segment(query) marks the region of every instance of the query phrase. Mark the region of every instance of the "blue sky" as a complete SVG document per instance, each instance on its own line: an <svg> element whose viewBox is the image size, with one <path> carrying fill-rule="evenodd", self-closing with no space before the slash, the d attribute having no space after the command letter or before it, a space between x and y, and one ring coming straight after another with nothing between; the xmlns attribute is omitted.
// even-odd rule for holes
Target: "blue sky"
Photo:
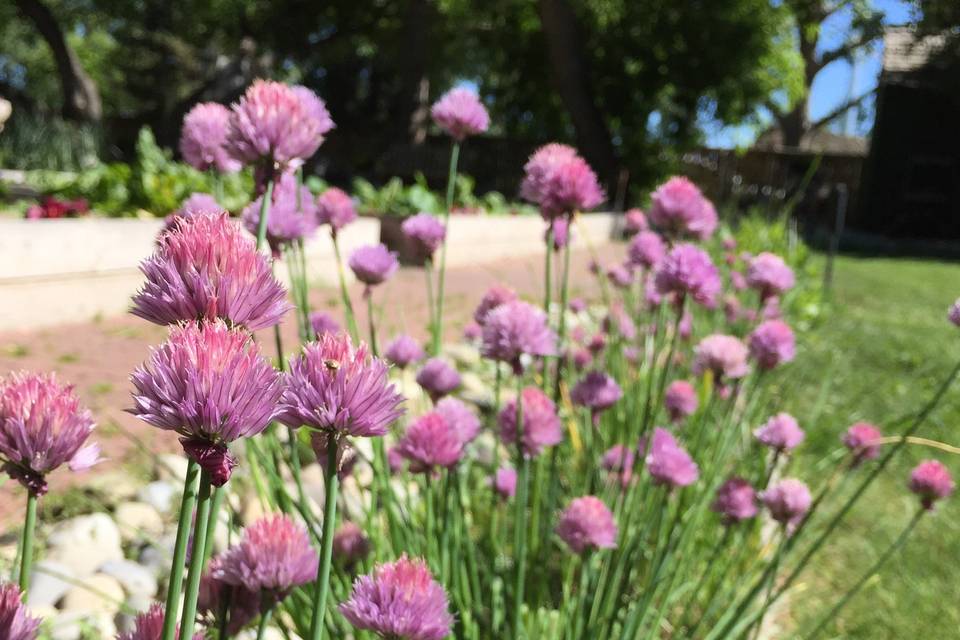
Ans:
<svg viewBox="0 0 960 640"><path fill-rule="evenodd" d="M862 50L854 72L853 66L845 61L838 61L827 67L816 77L811 91L810 116L812 120L829 113L851 96L858 96L876 86L880 70L882 57L882 45L878 43L870 49ZM757 133L753 127L740 126L719 128L709 131L707 141L709 146L720 147L730 147L750 144ZM820 50L832 49L844 41L850 26L850 13L845 11L832 16L823 26L820 42ZM872 5L885 13L887 24L904 24L911 16L911 4L902 0L873 0ZM833 129L859 135L867 135L872 125L873 113L872 100L867 102L861 118L851 117L848 122L843 119L836 121Z"/></svg>

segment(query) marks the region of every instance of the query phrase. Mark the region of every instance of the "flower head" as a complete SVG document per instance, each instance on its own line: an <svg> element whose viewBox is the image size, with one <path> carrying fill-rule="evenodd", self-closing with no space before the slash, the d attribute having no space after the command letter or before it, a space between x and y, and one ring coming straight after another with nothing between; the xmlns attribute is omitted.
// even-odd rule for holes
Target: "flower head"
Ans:
<svg viewBox="0 0 960 640"><path fill-rule="evenodd" d="M0 459L6 472L35 495L44 495L47 489L46 475L66 463L73 470L83 470L97 461L99 448L96 444L83 445L95 427L92 414L80 404L72 386L59 383L54 374L39 374L24 372L16 372L0 379Z"/></svg>
<svg viewBox="0 0 960 640"><path fill-rule="evenodd" d="M843 444L852 452L855 464L878 457L881 445L882 434L876 426L863 422L857 422L849 427L842 440Z"/></svg>
<svg viewBox="0 0 960 640"><path fill-rule="evenodd" d="M795 338L792 330L785 322L778 320L767 320L760 324L749 336L748 341L750 354L757 361L757 365L762 369L769 370L783 363L790 362L795 357Z"/></svg>
<svg viewBox="0 0 960 640"><path fill-rule="evenodd" d="M370 540L359 526L353 522L347 521L342 524L333 536L333 556L345 565L350 565L366 556L371 548Z"/></svg>
<svg viewBox="0 0 960 640"><path fill-rule="evenodd" d="M171 215L187 218L192 217L203 212L209 212L214 213L224 210L212 195L200 192L195 192L182 201L180 208ZM173 229L172 219L166 229Z"/></svg>
<svg viewBox="0 0 960 640"><path fill-rule="evenodd" d="M663 428L656 427L650 442L650 447L645 460L648 471L656 484L663 484L673 487L683 487L694 483L699 478L699 469L687 452L679 445L673 435Z"/></svg>
<svg viewBox="0 0 960 640"><path fill-rule="evenodd" d="M756 491L749 482L739 477L731 477L718 488L715 499L711 506L712 510L721 515L724 524L734 524L755 517L758 511Z"/></svg>
<svg viewBox="0 0 960 640"><path fill-rule="evenodd" d="M682 243L675 246L659 263L654 276L654 283L658 294L662 296L673 294L680 298L690 297L697 303L712 309L721 290L721 279L718 271L708 255L701 249L691 244Z"/></svg>
<svg viewBox="0 0 960 640"><path fill-rule="evenodd" d="M318 338L326 333L331 333L335 334L341 332L341 326L330 314L323 312L312 312L309 316L310 323L315 337Z"/></svg>
<svg viewBox="0 0 960 640"><path fill-rule="evenodd" d="M464 443L459 434L439 411L433 411L422 416L413 422L397 445L397 450L410 464L411 472L430 472L439 467L449 468L455 465L462 457Z"/></svg>
<svg viewBox="0 0 960 640"><path fill-rule="evenodd" d="M693 371L695 375L701 375L708 371L712 371L716 380L720 381L725 380L740 378L746 375L748 371L747 361L748 349L739 339L733 336L718 334L714 334L704 338L694 349Z"/></svg>
<svg viewBox="0 0 960 640"><path fill-rule="evenodd" d="M503 304L517 300L517 295L514 290L504 286L498 285L494 285L486 291L481 301L474 312L474 319L476 323L482 327L485 323L489 313Z"/></svg>
<svg viewBox="0 0 960 640"><path fill-rule="evenodd" d="M561 423L554 404L541 390L535 387L525 387L522 392L522 442L521 449L526 457L536 457L547 447L557 445L562 439ZM499 414L500 435L504 443L511 444L515 443L517 438L517 399L510 399Z"/></svg>
<svg viewBox="0 0 960 640"><path fill-rule="evenodd" d="M633 476L633 470L636 459L636 452L634 448L628 447L618 443L606 451L601 458L601 468L618 476L623 487L628 485Z"/></svg>
<svg viewBox="0 0 960 640"><path fill-rule="evenodd" d="M317 225L316 208L311 191L305 185L298 188L296 178L290 171L282 174L274 189L272 199L268 210L266 236L269 244L275 255L279 255L283 248L289 246L292 242L306 238L315 232ZM255 199L244 209L242 219L244 226L255 237L258 233L264 194Z"/></svg>
<svg viewBox="0 0 960 640"><path fill-rule="evenodd" d="M213 483L218 486L226 482L235 463L227 450L227 445L235 440L261 433L279 413L278 402L283 392L280 376L262 356L258 345L243 331L229 328L222 320L207 323L182 325L172 329L166 342L152 352L150 359L132 373L134 407L129 411L151 425L178 433L186 453L211 474Z"/></svg>
<svg viewBox="0 0 960 640"><path fill-rule="evenodd" d="M690 237L705 239L711 236L716 229L718 221L716 211L713 206L690 180L684 177L672 177L652 194L649 215L652 222L666 232L676 236Z"/></svg>
<svg viewBox="0 0 960 640"><path fill-rule="evenodd" d="M550 242L549 243L554 251L559 251L567 245L570 240L572 233L568 219L564 217L559 217L551 220L551 224L548 224L545 236L545 241L549 235Z"/></svg>
<svg viewBox="0 0 960 640"><path fill-rule="evenodd" d="M442 244L446 236L446 228L437 218L428 213L421 212L405 220L401 225L401 229L405 237L413 243L416 248L417 253L425 257L430 257Z"/></svg>
<svg viewBox="0 0 960 640"><path fill-rule="evenodd" d="M384 354L387 361L402 369L423 359L425 355L424 351L419 342L407 335L400 335L387 345Z"/></svg>
<svg viewBox="0 0 960 640"><path fill-rule="evenodd" d="M787 478L760 493L760 499L769 511L771 516L774 520L791 529L795 528L803 519L810 508L812 501L812 497L806 484L799 480L791 478Z"/></svg>
<svg viewBox="0 0 960 640"><path fill-rule="evenodd" d="M5 640L33 640L37 637L40 620L30 616L26 606L22 603L20 589L13 583L0 584L0 627L3 631Z"/></svg>
<svg viewBox="0 0 960 640"><path fill-rule="evenodd" d="M948 318L951 323L956 326L960 327L960 298L958 298L950 308L948 311Z"/></svg>
<svg viewBox="0 0 960 640"><path fill-rule="evenodd" d="M924 460L911 471L909 483L909 489L920 497L922 506L927 509L931 509L936 501L947 497L955 490L955 484L947 467L935 460Z"/></svg>
<svg viewBox="0 0 960 640"><path fill-rule="evenodd" d="M790 451L800 444L805 439L805 434L794 417L786 413L779 413L768 420L765 424L754 431L755 438L763 445L779 451Z"/></svg>
<svg viewBox="0 0 960 640"><path fill-rule="evenodd" d="M781 295L793 287L795 283L793 271L785 263L782 258L772 253L764 252L753 257L749 263L746 279L748 286L758 291L763 299Z"/></svg>
<svg viewBox="0 0 960 640"><path fill-rule="evenodd" d="M382 638L393 640L440 640L450 635L453 619L449 611L448 599L442 586L434 580L425 562L421 560L410 560L404 555L397 561L380 565L374 569L373 575L360 577L355 581L351 597L339 607L340 611L355 628L374 632Z"/></svg>
<svg viewBox="0 0 960 640"><path fill-rule="evenodd" d="M436 402L435 411L445 418L448 424L457 434L459 439L465 444L472 442L478 435L481 427L479 418L461 401L452 397L446 397Z"/></svg>
<svg viewBox="0 0 960 640"><path fill-rule="evenodd" d="M630 264L617 264L608 268L606 274L608 279L613 286L619 289L628 289L633 283L634 279Z"/></svg>
<svg viewBox="0 0 960 640"><path fill-rule="evenodd" d="M229 173L237 171L241 168L241 163L229 155L225 147L229 127L230 111L223 105L213 102L196 104L184 117L180 140L180 151L185 161L199 171L206 171L213 168L222 173Z"/></svg>
<svg viewBox="0 0 960 640"><path fill-rule="evenodd" d="M555 143L551 143L540 148L531 156L525 166L525 176L520 189L522 197L539 205L542 213L547 217L553 217L591 209L600 204L605 196L594 173L587 163L569 146Z"/></svg>
<svg viewBox="0 0 960 640"><path fill-rule="evenodd" d="M484 317L481 352L485 357L509 363L518 372L524 368L521 361L521 356L546 356L555 354L556 338L548 325L545 312L527 303L515 300L498 306Z"/></svg>
<svg viewBox="0 0 960 640"><path fill-rule="evenodd" d="M388 250L383 244L361 246L351 254L348 263L351 269L359 281L369 286L380 284L390 277L398 268L397 254Z"/></svg>
<svg viewBox="0 0 960 640"><path fill-rule="evenodd" d="M649 227L646 217L643 211L638 208L633 208L626 211L624 215L624 223L626 231L631 234L635 234L642 231L646 231Z"/></svg>
<svg viewBox="0 0 960 640"><path fill-rule="evenodd" d="M584 496L571 501L570 505L563 511L556 529L557 534L570 548L574 552L579 554L591 548L603 549L616 548L617 526L612 513L602 500L594 496Z"/></svg>
<svg viewBox="0 0 960 640"><path fill-rule="evenodd" d="M656 267L666 254L666 247L660 236L656 233L651 231L641 231L633 237L628 247L628 255L631 264L635 266L650 269Z"/></svg>
<svg viewBox="0 0 960 640"><path fill-rule="evenodd" d="M401 407L403 398L388 380L388 368L385 362L369 355L366 345L362 343L355 348L348 335L326 333L315 342L306 344L300 356L291 361L280 406L280 421L291 427L305 426L328 433L361 437L372 437L385 435L390 424L404 413Z"/></svg>
<svg viewBox="0 0 960 640"><path fill-rule="evenodd" d="M193 218L177 220L175 229L162 235L155 253L141 264L140 268L147 280L133 299L132 313L153 323L164 325L186 321L222 319L234 325L242 325L251 330L267 328L278 323L291 306L286 299L286 292L273 275L268 258L256 250L254 243L225 212L196 214Z"/></svg>
<svg viewBox="0 0 960 640"><path fill-rule="evenodd" d="M515 469L507 467L501 467L496 471L492 481L494 488L499 495L504 498L511 498L516 494L517 474Z"/></svg>
<svg viewBox="0 0 960 640"><path fill-rule="evenodd" d="M615 380L604 372L598 371L591 371L578 381L571 391L570 396L573 403L591 410L596 425L600 413L614 405L622 396L622 390Z"/></svg>
<svg viewBox="0 0 960 640"><path fill-rule="evenodd" d="M605 333L610 334L616 334L627 341L633 341L636 337L637 329L629 313L619 301L611 304L609 311L602 323L602 328Z"/></svg>
<svg viewBox="0 0 960 640"><path fill-rule="evenodd" d="M330 187L317 197L317 207L316 212L317 220L320 225L328 224L334 234L357 218L357 213L352 199L347 193L337 187Z"/></svg>
<svg viewBox="0 0 960 640"><path fill-rule="evenodd" d="M461 383L461 378L458 372L445 361L439 358L431 358L425 363L416 376L416 381L428 394L434 402L457 389Z"/></svg>
<svg viewBox="0 0 960 640"><path fill-rule="evenodd" d="M684 380L675 380L666 389L664 395L664 405L672 422L678 422L695 412L698 406L698 400L696 392L692 384Z"/></svg>
<svg viewBox="0 0 960 640"><path fill-rule="evenodd" d="M461 142L467 137L485 132L489 125L489 116L478 96L475 92L465 88L454 88L445 93L431 108L431 116L436 124L455 140Z"/></svg>
<svg viewBox="0 0 960 640"><path fill-rule="evenodd" d="M198 611L210 617L220 616L224 605L229 604L229 621L226 631L231 635L235 634L259 615L262 603L262 594L244 586L235 586L227 583L217 577L223 558L223 554L212 557L201 579L197 603ZM130 640L161 640L159 635L140 637L136 636ZM200 640L199 633L193 640ZM161 623L162 617L162 609L159 618Z"/></svg>

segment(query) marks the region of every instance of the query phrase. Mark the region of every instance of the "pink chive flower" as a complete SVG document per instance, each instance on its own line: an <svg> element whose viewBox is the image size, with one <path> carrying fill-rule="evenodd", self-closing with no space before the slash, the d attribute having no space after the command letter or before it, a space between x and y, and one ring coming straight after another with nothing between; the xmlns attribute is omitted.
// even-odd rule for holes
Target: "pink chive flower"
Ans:
<svg viewBox="0 0 960 640"><path fill-rule="evenodd" d="M413 422L397 445L397 451L410 463L410 470L416 473L425 473L434 471L437 467L450 468L457 464L462 457L464 444L458 433L440 412L434 411L422 416Z"/></svg>
<svg viewBox="0 0 960 640"><path fill-rule="evenodd" d="M716 229L718 221L716 212L712 204L690 180L684 177L672 177L652 194L649 215L652 222L667 233L676 236L697 238L702 240L710 237Z"/></svg>
<svg viewBox="0 0 960 640"><path fill-rule="evenodd" d="M335 334L340 333L341 329L340 325L330 314L323 312L312 312L309 316L311 327L314 333L316 339L326 333L330 333Z"/></svg>
<svg viewBox="0 0 960 640"><path fill-rule="evenodd" d="M482 327L474 321L470 321L464 326L462 335L464 340L471 343L479 341L482 336Z"/></svg>
<svg viewBox="0 0 960 640"><path fill-rule="evenodd" d="M502 498L507 499L514 497L516 491L517 479L517 474L514 468L502 467L496 471L492 481L493 486L496 491Z"/></svg>
<svg viewBox="0 0 960 640"><path fill-rule="evenodd" d="M712 510L720 515L723 523L727 525L731 525L754 517L758 514L756 490L747 481L739 477L731 477L718 488L715 499L711 506Z"/></svg>
<svg viewBox="0 0 960 640"><path fill-rule="evenodd" d="M174 211L164 219L164 226L160 234L175 229L177 224L177 218L190 218L205 212L210 213L216 213L222 211L223 209L212 195L200 192L195 192L182 201L179 209Z"/></svg>
<svg viewBox="0 0 960 640"><path fill-rule="evenodd" d="M275 602L282 600L293 588L307 583L315 579L320 558L313 548L305 527L284 514L275 514L256 521L244 530L240 541L223 553L214 577L232 586L245 588L260 593Z"/></svg>
<svg viewBox="0 0 960 640"><path fill-rule="evenodd" d="M591 371L578 381L571 391L570 395L572 402L576 405L589 409L595 426L599 424L600 414L615 404L622 396L622 390L615 380L604 372L598 371Z"/></svg>
<svg viewBox="0 0 960 640"><path fill-rule="evenodd" d="M844 446L850 450L854 458L854 464L858 464L864 461L878 458L880 450L882 434L876 426L863 422L857 422L848 428L842 440Z"/></svg>
<svg viewBox="0 0 960 640"><path fill-rule="evenodd" d="M558 535L574 553L580 554L591 548L602 549L615 548L618 530L612 513L602 500L594 496L584 496L573 500L561 515L556 531Z"/></svg>
<svg viewBox="0 0 960 640"><path fill-rule="evenodd" d="M540 206L541 211L545 217L552 218L594 208L604 200L605 196L596 176L585 161L579 157L574 149L566 145L551 143L540 148L532 155L524 167L525 175L520 190L523 198Z"/></svg>
<svg viewBox="0 0 960 640"><path fill-rule="evenodd" d="M602 330L608 334L617 334L625 340L630 341L635 340L637 331L636 327L630 315L620 302L616 302L611 305L608 313L602 323Z"/></svg>
<svg viewBox="0 0 960 640"><path fill-rule="evenodd" d="M765 300L773 296L780 296L794 286L795 280L793 272L778 255L767 252L763 252L752 258L749 263L746 279L748 286L758 291L761 297Z"/></svg>
<svg viewBox="0 0 960 640"><path fill-rule="evenodd" d="M626 211L624 215L624 220L625 230L630 234L636 234L640 232L648 230L649 226L644 212L638 208L633 208Z"/></svg>
<svg viewBox="0 0 960 640"><path fill-rule="evenodd" d="M417 374L416 381L427 393L435 404L441 398L451 393L461 385L461 376L451 365L439 358L431 358L424 365Z"/></svg>
<svg viewBox="0 0 960 640"><path fill-rule="evenodd" d="M524 455L528 457L535 457L541 454L546 447L556 445L562 441L561 423L554 404L541 390L535 387L525 387L522 392L522 441L521 448ZM515 444L517 439L517 399L510 399L499 414L500 436L505 444Z"/></svg>
<svg viewBox="0 0 960 640"><path fill-rule="evenodd" d="M754 431L754 436L761 444L781 452L791 450L798 446L805 438L805 434L794 417L789 414L781 412L772 417L763 425Z"/></svg>
<svg viewBox="0 0 960 640"><path fill-rule="evenodd" d="M487 290L474 312L474 319L476 323L482 327L485 323L489 313L503 304L517 300L517 295L514 290L504 286L498 285L494 285Z"/></svg>
<svg viewBox="0 0 960 640"><path fill-rule="evenodd" d="M732 294L725 297L723 304L723 309L726 320L728 324L734 324L740 319L742 311L742 306L738 298Z"/></svg>
<svg viewBox="0 0 960 640"><path fill-rule="evenodd" d="M5 472L36 496L44 495L47 490L46 475L65 464L74 471L83 471L99 461L99 445L92 444L83 445L95 428L92 414L82 406L72 386L59 383L54 374L39 374L24 372L14 372L0 379L0 461Z"/></svg>
<svg viewBox="0 0 960 640"><path fill-rule="evenodd" d="M219 572L224 553L212 557L201 579L197 603L197 611L210 618L220 616L225 603L229 602L229 620L226 631L230 636L237 633L260 614L261 604L261 593L247 588L243 585L237 586L228 584L216 576ZM131 640L160 640L160 635L153 636L136 636ZM200 640L201 634L197 634L194 640ZM162 612L158 619L162 621Z"/></svg>
<svg viewBox="0 0 960 640"><path fill-rule="evenodd" d="M550 173L564 163L577 157L577 151L570 146L558 143L550 143L539 148L531 155L524 167L525 175L520 187L520 194L523 199L539 204L543 196Z"/></svg>
<svg viewBox="0 0 960 640"><path fill-rule="evenodd" d="M484 133L489 127L489 116L486 109L475 92L465 88L454 88L445 93L431 108L431 116L435 123L456 141L461 142L469 136Z"/></svg>
<svg viewBox="0 0 960 640"><path fill-rule="evenodd" d="M559 251L565 247L570 240L571 235L570 224L566 218L560 217L552 220L545 232L545 240L546 242L548 235L551 239L550 245L554 251Z"/></svg>
<svg viewBox="0 0 960 640"><path fill-rule="evenodd" d="M730 274L731 285L735 291L741 291L747 288L747 283L746 279L743 274L738 271L731 271Z"/></svg>
<svg viewBox="0 0 960 640"><path fill-rule="evenodd" d="M666 247L660 236L654 232L650 231L641 231L633 237L628 247L628 254L630 262L634 266L649 269L655 268L666 255Z"/></svg>
<svg viewBox="0 0 960 640"><path fill-rule="evenodd" d="M693 331L693 316L689 311L685 311L677 327L678 334L679 338L685 341L689 340L691 338Z"/></svg>
<svg viewBox="0 0 960 640"><path fill-rule="evenodd" d="M278 403L283 392L280 376L263 357L259 347L243 330L230 328L220 320L208 323L183 325L173 328L166 342L152 352L150 359L134 371L131 377L134 386L132 414L153 426L178 433L186 453L211 474L213 483L219 487L228 480L236 463L226 447L230 442L262 432L279 413Z"/></svg>
<svg viewBox="0 0 960 640"><path fill-rule="evenodd" d="M794 529L803 519L810 508L812 501L810 492L806 484L799 480L787 477L759 494L761 500L769 511L772 518L790 530Z"/></svg>
<svg viewBox="0 0 960 640"><path fill-rule="evenodd" d="M232 105L226 146L231 156L245 164L261 164L278 165L281 169L290 164L304 161L312 156L323 142L325 134L334 126L321 100L304 88L296 89L280 82L256 80L246 91L240 101Z"/></svg>
<svg viewBox="0 0 960 640"><path fill-rule="evenodd" d="M613 286L620 289L628 289L633 283L633 273L628 265L621 265L617 264L608 268L606 274L608 279Z"/></svg>
<svg viewBox="0 0 960 640"><path fill-rule="evenodd" d="M666 389L664 395L664 405L672 422L676 423L681 421L688 416L693 414L698 409L698 400L696 392L692 384L684 380L675 380Z"/></svg>
<svg viewBox="0 0 960 640"><path fill-rule="evenodd" d="M613 446L605 452L601 458L601 467L612 474L618 476L622 487L626 487L632 478L634 465L636 460L636 453L634 449L620 444Z"/></svg>
<svg viewBox="0 0 960 640"><path fill-rule="evenodd" d="M350 598L338 608L355 628L371 631L385 639L394 640L440 640L449 636L454 620L450 613L447 596L442 586L434 580L425 562L419 559L411 560L404 555L395 562L382 564L375 568L373 575L360 577L355 581Z"/></svg>
<svg viewBox="0 0 960 640"><path fill-rule="evenodd" d="M517 374L523 371L522 356L548 356L556 353L556 337L548 325L546 314L542 310L522 301L513 301L501 305L486 315L483 325L481 354L491 359L506 362L511 365Z"/></svg>
<svg viewBox="0 0 960 640"><path fill-rule="evenodd" d="M577 371L581 371L591 364L593 360L593 354L588 348L581 348L574 351L572 358L575 367Z"/></svg>
<svg viewBox="0 0 960 640"><path fill-rule="evenodd" d="M586 310L587 306L586 301L582 298L573 298L569 303L569 310L574 313L577 314L581 313Z"/></svg>
<svg viewBox="0 0 960 640"><path fill-rule="evenodd" d="M280 406L279 420L290 427L304 426L328 434L341 436L372 437L385 435L390 424L404 413L401 407L404 398L388 380L388 368L385 362L370 355L364 342L354 347L348 334L327 334L304 347L301 355L291 361Z"/></svg>
<svg viewBox="0 0 960 640"><path fill-rule="evenodd" d="M650 443L650 449L646 456L646 466L655 484L663 484L674 488L687 486L693 484L699 478L699 468L689 455L677 442L673 435L669 431L656 426Z"/></svg>
<svg viewBox="0 0 960 640"><path fill-rule="evenodd" d="M935 460L925 460L918 464L911 472L908 488L920 497L922 506L928 510L932 509L935 501L948 497L955 489L955 484L947 467Z"/></svg>
<svg viewBox="0 0 960 640"><path fill-rule="evenodd" d="M950 308L948 312L948 318L951 323L956 326L960 326L960 299L959 297Z"/></svg>
<svg viewBox="0 0 960 640"><path fill-rule="evenodd" d="M708 308L714 307L722 286L719 272L707 254L699 248L691 244L682 243L675 246L658 264L654 277L654 284L659 295L664 296L672 294L681 300L688 297L697 303Z"/></svg>
<svg viewBox="0 0 960 640"><path fill-rule="evenodd" d="M274 255L279 256L282 249L288 246L295 241L309 238L317 229L316 208L312 194L306 186L299 186L299 201L296 177L291 172L282 174L274 189L271 204L268 211L266 236ZM258 234L260 215L264 196L260 195L243 210L242 222L249 233L254 236Z"/></svg>
<svg viewBox="0 0 960 640"><path fill-rule="evenodd" d="M421 212L405 220L401 225L401 229L405 237L413 243L418 254L428 258L441 246L446 236L446 228L437 218L428 213Z"/></svg>
<svg viewBox="0 0 960 640"><path fill-rule="evenodd" d="M747 359L748 355L748 348L737 337L719 334L714 334L704 338L694 349L693 373L698 376L712 370L715 380L720 381L740 378L746 375L748 371Z"/></svg>
<svg viewBox="0 0 960 640"><path fill-rule="evenodd" d="M748 340L750 355L754 358L761 369L770 370L781 364L792 361L795 355L795 338L792 330L785 322L778 320L767 320L762 323L749 335Z"/></svg>
<svg viewBox="0 0 960 640"><path fill-rule="evenodd" d="M274 276L268 258L255 249L255 244L225 212L197 214L194 218L177 220L176 229L162 235L155 253L139 266L147 281L133 297L133 314L156 324L169 325L184 321L223 319L233 325L241 325L252 331L275 326L292 306L286 299L286 292Z"/></svg>
<svg viewBox="0 0 960 640"><path fill-rule="evenodd" d="M369 287L380 284L390 277L399 267L396 253L389 251L385 245L379 244L360 247L351 254L348 262L349 266L358 280Z"/></svg>
<svg viewBox="0 0 960 640"><path fill-rule="evenodd" d="M419 342L407 335L400 335L387 345L384 354L386 360L392 364L402 369L423 359L425 355L424 351Z"/></svg>
<svg viewBox="0 0 960 640"><path fill-rule="evenodd" d="M333 536L333 557L348 567L367 556L371 549L371 544L369 539L357 524L347 521L342 524Z"/></svg>
<svg viewBox="0 0 960 640"><path fill-rule="evenodd" d="M342 228L356 220L357 214L353 201L347 193L337 187L332 187L325 190L316 200L317 207L316 212L318 225L330 225L332 234L336 235Z"/></svg>
<svg viewBox="0 0 960 640"><path fill-rule="evenodd" d="M206 171L212 168L222 173L230 173L238 171L241 167L241 163L229 155L225 146L229 129L230 111L224 106L213 102L196 104L184 117L179 145L183 160L199 171Z"/></svg>
<svg viewBox="0 0 960 640"><path fill-rule="evenodd" d="M37 638L40 619L31 617L26 607L22 602L19 588L13 583L0 584L0 627L3 631L3 639L8 640L33 640Z"/></svg>
<svg viewBox="0 0 960 640"><path fill-rule="evenodd" d="M134 627L132 631L119 634L116 640L161 640L164 615L164 605L160 603L153 603L148 610L137 615L134 621ZM202 640L203 636L202 631L194 634L194 640ZM18 640L18 636L14 635L7 640ZM177 625L177 638L179 638L179 625ZM2 624L2 615L0 615L0 624Z"/></svg>
<svg viewBox="0 0 960 640"><path fill-rule="evenodd" d="M452 397L446 397L436 402L435 411L444 417L450 427L456 432L458 437L464 445L473 441L479 433L481 426L480 421L476 414L472 411L461 401Z"/></svg>

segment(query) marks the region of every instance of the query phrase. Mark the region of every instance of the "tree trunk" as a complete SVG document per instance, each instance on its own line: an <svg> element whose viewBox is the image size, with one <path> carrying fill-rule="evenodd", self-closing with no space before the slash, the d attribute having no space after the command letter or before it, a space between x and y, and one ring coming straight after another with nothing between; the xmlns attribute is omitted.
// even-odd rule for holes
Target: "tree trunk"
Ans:
<svg viewBox="0 0 960 640"><path fill-rule="evenodd" d="M781 114L778 118L778 122L782 136L782 146L794 148L799 147L810 127L809 119L807 115L807 98L805 97L797 101L797 102L789 113Z"/></svg>
<svg viewBox="0 0 960 640"><path fill-rule="evenodd" d="M617 177L618 158L603 116L593 99L589 81L589 74L577 28L576 17L566 0L539 0L539 13L546 40L553 81L574 125L578 147L609 188Z"/></svg>
<svg viewBox="0 0 960 640"><path fill-rule="evenodd" d="M102 104L96 84L85 72L78 57L69 45L61 28L50 9L39 0L15 0L20 13L32 22L51 50L58 70L63 96L62 114L65 119L93 122L98 122L102 116Z"/></svg>

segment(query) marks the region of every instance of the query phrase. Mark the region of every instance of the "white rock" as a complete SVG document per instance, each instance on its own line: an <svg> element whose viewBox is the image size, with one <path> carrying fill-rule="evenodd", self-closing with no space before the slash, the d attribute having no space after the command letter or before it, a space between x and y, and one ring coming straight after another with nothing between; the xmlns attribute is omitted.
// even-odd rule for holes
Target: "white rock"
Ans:
<svg viewBox="0 0 960 640"><path fill-rule="evenodd" d="M110 576L102 574L96 574L82 580L83 586L78 585L71 588L63 598L62 609L66 612L78 612L88 614L104 613L112 616L117 613L125 599L124 589L118 580Z"/></svg>
<svg viewBox="0 0 960 640"><path fill-rule="evenodd" d="M143 547L138 556L138 563L151 571L157 576L166 575L170 569L176 536L175 531L160 537L150 544Z"/></svg>
<svg viewBox="0 0 960 640"><path fill-rule="evenodd" d="M164 481L156 481L148 484L140 489L138 493L138 499L142 502L149 504L162 514L169 514L175 509L174 500L183 489L175 487L172 483Z"/></svg>
<svg viewBox="0 0 960 640"><path fill-rule="evenodd" d="M113 638L117 633L112 614L104 613L92 614L80 612L64 612L52 619L50 636L51 640L81 640L81 638Z"/></svg>
<svg viewBox="0 0 960 640"><path fill-rule="evenodd" d="M75 574L71 568L61 563L47 559L34 563L31 573L30 586L26 604L32 609L53 606L73 587L72 583L67 581L75 579Z"/></svg>
<svg viewBox="0 0 960 640"><path fill-rule="evenodd" d="M482 407L490 406L493 402L494 396L492 389L484 383L476 373L470 372L466 372L461 375L462 381L460 395L464 400Z"/></svg>
<svg viewBox="0 0 960 640"><path fill-rule="evenodd" d="M164 530L164 521L158 510L149 504L143 502L129 501L118 504L115 510L114 518L120 530L121 536L124 541L129 541L143 538L152 539L161 535Z"/></svg>
<svg viewBox="0 0 960 640"><path fill-rule="evenodd" d="M159 454L157 462L157 476L159 480L165 481L182 486L185 480L188 466L188 462L187 458L181 455L173 454Z"/></svg>
<svg viewBox="0 0 960 640"><path fill-rule="evenodd" d="M115 579L121 584L126 595L130 596L135 595L139 596L152 597L157 593L157 580L149 569L129 560L112 560L105 563L100 567L99 572Z"/></svg>
<svg viewBox="0 0 960 640"><path fill-rule="evenodd" d="M128 473L120 471L107 471L90 476L89 480L85 481L90 488L104 496L109 503L114 503L134 498L142 483Z"/></svg>
<svg viewBox="0 0 960 640"><path fill-rule="evenodd" d="M445 346L443 349L445 355L455 361L459 368L470 368L474 367L480 363L480 355L479 351L475 346L464 343L453 343Z"/></svg>
<svg viewBox="0 0 960 640"><path fill-rule="evenodd" d="M100 513L73 518L56 525L47 540L48 549L47 558L70 567L79 579L92 574L106 561L122 559L121 538L118 527L108 515Z"/></svg>

